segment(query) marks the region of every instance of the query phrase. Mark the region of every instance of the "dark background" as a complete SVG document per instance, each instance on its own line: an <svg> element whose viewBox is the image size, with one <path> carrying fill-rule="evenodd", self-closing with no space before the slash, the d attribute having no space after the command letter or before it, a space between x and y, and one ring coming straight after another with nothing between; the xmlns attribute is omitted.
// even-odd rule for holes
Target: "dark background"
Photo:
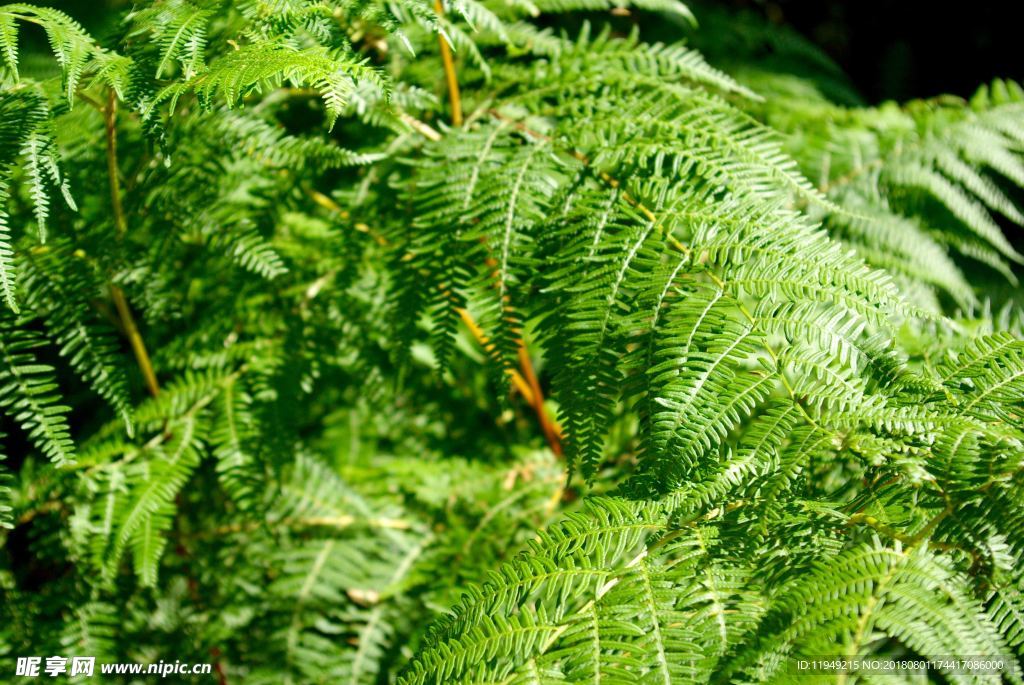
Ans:
<svg viewBox="0 0 1024 685"><path fill-rule="evenodd" d="M968 96L981 84L996 77L1024 80L1024 4L1023 0L982 1L957 4L953 10L950 3L897 0L814 1L810 0L721 0L712 4L758 13L771 22L788 25L817 45L838 63L867 101L873 103L888 99L903 100L946 93Z"/></svg>

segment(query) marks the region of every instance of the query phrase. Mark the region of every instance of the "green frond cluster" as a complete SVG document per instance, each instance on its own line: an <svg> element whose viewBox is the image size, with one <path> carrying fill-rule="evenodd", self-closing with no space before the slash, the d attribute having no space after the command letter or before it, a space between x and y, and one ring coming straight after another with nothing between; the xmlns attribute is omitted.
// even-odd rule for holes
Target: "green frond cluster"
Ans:
<svg viewBox="0 0 1024 685"><path fill-rule="evenodd" d="M996 79L968 100L951 97L868 106L822 53L781 28L668 0L454 0L438 5L421 0L160 0L90 13L20 3L0 6L0 656L83 654L108 662L208 662L224 683L306 684L886 682L1020 683L1024 661L1024 319L1020 289L1024 177L1024 89ZM800 662L863 657L933 661L926 673L800 672ZM970 671L947 665L956 657L996 660L998 667Z"/></svg>
<svg viewBox="0 0 1024 685"><path fill-rule="evenodd" d="M45 242L47 219L50 213L50 195L52 190L59 190L70 207L75 206L60 172L58 154L55 146L52 116L48 101L39 93L28 91L0 94L0 193L0 286L7 306L17 314L18 308L16 296L17 273L10 233L8 207L16 180L23 180L31 199L36 228L41 242Z"/></svg>
<svg viewBox="0 0 1024 685"><path fill-rule="evenodd" d="M425 646L398 680L402 683L467 682L712 682L788 682L799 674L785 656L830 654L837 644L851 657L861 653L862 642L888 635L920 653L1009 650L997 628L997 619L979 601L961 593L954 570L925 547L886 546L875 538L838 553L806 559L807 571L778 579L778 588L769 594L751 573L743 552L729 552L717 509L684 521L672 520L672 511L613 499L594 499L584 514L570 518L540 538L520 559L503 567L485 584L471 592L444 622L437 624ZM951 674L952 682L1001 682L1000 675ZM846 635L848 616L858 616L855 633Z"/></svg>
<svg viewBox="0 0 1024 685"><path fill-rule="evenodd" d="M16 82L19 78L18 64L19 54L19 24L34 24L43 28L54 58L61 69L64 93L69 102L73 101L76 90L92 58L102 51L79 23L65 13L55 9L23 3L5 5L0 11L0 53L4 69L10 72Z"/></svg>
<svg viewBox="0 0 1024 685"><path fill-rule="evenodd" d="M90 309L90 297L103 296L102 285L86 264L84 255L74 255L67 245L54 242L44 248L37 249L22 262L20 272L29 296L23 315L31 314L43 319L51 341L73 369L121 417L128 432L132 430L132 405L126 374L120 358L113 328Z"/></svg>
<svg viewBox="0 0 1024 685"><path fill-rule="evenodd" d="M39 362L35 354L43 344L40 336L29 329L19 326L17 319L6 313L0 323L0 381L3 392L0 396L0 403L5 413L20 425L40 452L59 465L74 461L75 448L66 417L69 407L61 404L53 367Z"/></svg>

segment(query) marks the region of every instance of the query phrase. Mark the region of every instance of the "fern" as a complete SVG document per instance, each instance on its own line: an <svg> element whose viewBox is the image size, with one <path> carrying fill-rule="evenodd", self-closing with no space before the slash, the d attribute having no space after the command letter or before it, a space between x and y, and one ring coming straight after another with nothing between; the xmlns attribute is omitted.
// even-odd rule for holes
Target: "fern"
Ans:
<svg viewBox="0 0 1024 685"><path fill-rule="evenodd" d="M7 205L9 201L14 167L18 157L23 158L37 226L41 242L46 240L46 220L49 214L49 191L54 188L61 189L69 206L74 207L66 185L62 180L53 143L52 125L49 121L50 110L46 100L40 94L31 92L4 93L0 99L0 142L3 152L0 162L0 282L7 305L15 312L19 310L15 298L16 284L16 269L10 244Z"/></svg>
<svg viewBox="0 0 1024 685"><path fill-rule="evenodd" d="M215 95L220 95L230 105L236 104L240 99L269 85L277 85L286 80L297 85L309 85L318 89L324 99L328 115L332 122L342 112L358 81L366 81L384 88L383 80L364 61L341 54L333 54L322 48L298 50L282 46L253 45L242 48L221 57L200 74L180 83L169 86L156 95L154 105L169 99L172 108L185 91L194 90L203 103L210 103Z"/></svg>
<svg viewBox="0 0 1024 685"><path fill-rule="evenodd" d="M817 682L1021 682L1024 653L1024 429L1024 315L1020 307L1024 88L996 79L967 100L950 97L868 106L823 53L782 28L710 8L690 9L672 0L458 0L438 4L414 0L162 0L131 8L0 6L0 655L94 654L100 662L207 663L222 683L650 683ZM934 661L928 673L802 672L800 662L863 657ZM999 667L970 672L939 662L964 657L994 658Z"/></svg>
<svg viewBox="0 0 1024 685"><path fill-rule="evenodd" d="M82 379L107 401L124 422L129 434L132 429L131 402L126 375L118 357L113 331L90 310L88 294L100 289L82 266L83 256L69 255L65 246L53 246L47 250L38 250L21 268L31 298L27 304L33 313L44 317L54 343L60 346L59 352ZM72 260L77 260L77 268L67 269Z"/></svg>
<svg viewBox="0 0 1024 685"><path fill-rule="evenodd" d="M59 10L27 4L5 5L0 15L3 28L0 32L0 52L3 56L4 66L18 78L18 34L16 24L20 22L37 24L43 28L54 57L62 71L65 97L71 102L91 58L100 49L77 21Z"/></svg>
<svg viewBox="0 0 1024 685"><path fill-rule="evenodd" d="M42 344L40 337L29 329L20 328L12 317L6 315L0 323L0 370L0 381L3 385L2 403L6 414L19 423L42 453L57 464L73 461L75 449L65 415L71 408L60 404L52 367L39 363L34 353Z"/></svg>

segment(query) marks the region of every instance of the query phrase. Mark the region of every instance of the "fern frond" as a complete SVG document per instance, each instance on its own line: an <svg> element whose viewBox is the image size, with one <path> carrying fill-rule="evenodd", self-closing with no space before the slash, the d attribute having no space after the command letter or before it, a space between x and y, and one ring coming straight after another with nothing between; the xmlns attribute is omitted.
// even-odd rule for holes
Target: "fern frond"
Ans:
<svg viewBox="0 0 1024 685"><path fill-rule="evenodd" d="M3 27L0 31L3 36L0 48L4 66L17 76L17 37L15 21L35 23L43 28L54 56L61 68L64 82L64 93L69 103L73 102L76 90L85 72L90 59L99 49L80 24L61 10L21 3L0 6L0 21Z"/></svg>
<svg viewBox="0 0 1024 685"><path fill-rule="evenodd" d="M830 647L825 643L829 625L842 625L853 610L858 617L855 631L840 642L847 656L862 655L875 630L897 638L921 654L937 654L964 649L1005 653L1005 648L994 627L974 600L957 589L952 570L941 560L922 547L912 550L879 548L876 544L850 550L822 564L781 593L766 616L754 646L760 654L757 665L747 672L767 681L781 662L769 655L796 650L803 654L818 654L815 650ZM744 669L752 651L739 652L728 670L734 674ZM944 674L954 682L977 682L983 677L953 672ZM983 681L999 682L999 675L988 675Z"/></svg>
<svg viewBox="0 0 1024 685"><path fill-rule="evenodd" d="M109 582L113 581L123 555L130 549L134 566L143 585L152 586L156 584L159 565L166 543L166 534L172 525L176 497L199 462L197 417L189 416L174 425L174 429L178 434L173 436L166 446L144 450L144 456L149 457L130 471L126 478L116 484L111 475L110 496L114 499L104 514L103 527L110 532L99 541L105 544L99 551L97 562L104 578Z"/></svg>
<svg viewBox="0 0 1024 685"><path fill-rule="evenodd" d="M138 25L144 26L159 48L159 59L154 73L155 78L159 79L172 71L172 65L177 64L181 70L184 78L188 79L205 68L205 52L207 39L208 25L214 15L214 11L183 0L182 2L163 3L158 7L137 10L129 18Z"/></svg>
<svg viewBox="0 0 1024 685"><path fill-rule="evenodd" d="M39 335L29 329L18 327L12 318L3 315L0 319L0 408L23 428L36 446L47 458L59 465L73 462L75 450L66 416L70 408L61 404L52 367L39 362L34 352L44 344Z"/></svg>
<svg viewBox="0 0 1024 685"><path fill-rule="evenodd" d="M19 311L16 299L16 276L14 253L8 223L9 216L6 210L7 203L9 199L7 179L0 179L0 288L3 292L5 303L16 315Z"/></svg>
<svg viewBox="0 0 1024 685"><path fill-rule="evenodd" d="M42 241L46 239L45 221L49 213L49 189L59 187L70 207L75 208L60 173L52 134L51 111L44 97L32 90L12 93L0 92L0 286L8 307L17 314L18 309L15 297L16 269L8 210L13 170L19 157L25 158L33 209Z"/></svg>
<svg viewBox="0 0 1024 685"><path fill-rule="evenodd" d="M179 98L187 92L194 91L202 102L208 107L218 95L231 107L250 94L260 93L269 87L276 87L286 81L297 86L309 85L318 89L324 101L330 125L343 112L350 95L361 81L370 83L385 91L386 83L379 73L363 59L341 52L331 52L324 48L297 49L281 45L252 44L242 47L211 62L206 70L180 83L168 86L155 95L154 106L168 100L173 111Z"/></svg>
<svg viewBox="0 0 1024 685"><path fill-rule="evenodd" d="M49 331L61 354L78 374L102 397L121 418L128 433L132 433L132 410L126 375L117 356L117 347L112 334L91 312L90 295L103 291L81 268L68 268L68 263L75 259L64 245L51 245L48 251L35 254L21 264L25 288L30 294L25 304L29 310L45 319Z"/></svg>

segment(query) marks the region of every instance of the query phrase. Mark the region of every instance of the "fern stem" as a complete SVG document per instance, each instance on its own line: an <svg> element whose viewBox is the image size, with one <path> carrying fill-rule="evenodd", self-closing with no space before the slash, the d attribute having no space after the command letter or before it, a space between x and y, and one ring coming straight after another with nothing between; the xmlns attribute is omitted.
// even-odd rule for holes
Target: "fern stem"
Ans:
<svg viewBox="0 0 1024 685"><path fill-rule="evenodd" d="M524 341L517 330L517 358L520 366L521 378L529 387L529 393L524 393L524 397L533 408L537 416L543 432L550 448L555 455L559 457L563 455L560 431L553 424L544 407L544 396L528 350ZM502 273L497 260L489 255L486 260L487 265L494 270L493 276L497 282L501 283ZM502 308L508 307L510 298L506 293L502 298ZM477 326L477 332L473 333L480 342L482 333ZM485 344L485 349L489 349Z"/></svg>
<svg viewBox="0 0 1024 685"><path fill-rule="evenodd" d="M442 136L439 132L428 124L416 118L404 111L399 110L398 117L412 129L430 140L435 142L440 140Z"/></svg>
<svg viewBox="0 0 1024 685"><path fill-rule="evenodd" d="M549 446L556 456L564 456L559 433L548 414L544 406L544 395L533 367L530 355L523 341L519 342L518 357L522 373L532 392L532 405L535 411Z"/></svg>
<svg viewBox="0 0 1024 685"><path fill-rule="evenodd" d="M121 196L117 158L117 141L116 132L117 100L112 89L108 95L108 101L104 111L104 115L106 131L106 157L111 201L116 232L119 239L123 238L126 231L126 223Z"/></svg>
<svg viewBox="0 0 1024 685"><path fill-rule="evenodd" d="M158 397L160 390L145 344L137 327L130 309L123 292L117 285L111 284L110 290L122 324L145 381L148 390L153 397Z"/></svg>
<svg viewBox="0 0 1024 685"><path fill-rule="evenodd" d="M440 32L438 37L440 50L450 101L452 122L455 127L462 127L463 117L460 92L451 49L444 34ZM444 17L444 8L442 0L435 0L435 9L440 20Z"/></svg>
<svg viewBox="0 0 1024 685"><path fill-rule="evenodd" d="M274 525L290 528L329 528L337 530L342 530L357 526L361 526L372 529L405 530L411 530L415 525L411 522L403 519L383 518L366 518L362 519L349 515L339 515L337 516L315 516L286 518L275 521ZM197 532L187 537L191 539L206 539L210 537L241 533L256 530L266 524L262 521L226 524L212 529Z"/></svg>
<svg viewBox="0 0 1024 685"><path fill-rule="evenodd" d="M886 536L903 544L908 549L915 547L927 539L930 547L947 552L958 550L977 559L977 552L967 547L931 539L928 538L938 525L953 512L952 504L948 503L946 507L923 527L917 534L909 535L901 532L863 512L858 512L850 516L846 522L853 525L863 524Z"/></svg>
<svg viewBox="0 0 1024 685"><path fill-rule="evenodd" d="M457 312L463 322L470 331L478 343L485 351L489 351L493 348L493 344L468 310L458 307ZM507 372L512 383L531 407L537 408L537 398L531 385L518 370L509 368ZM560 428L556 423L551 425L555 435L560 437L561 433Z"/></svg>
<svg viewBox="0 0 1024 685"><path fill-rule="evenodd" d="M108 178L114 222L118 240L122 240L126 232L127 226L122 202L118 170L116 126L117 100L112 89L108 94L107 106L103 109L106 131L106 150ZM147 349L136 324L130 308L121 288L111 282L110 291L124 331L127 336L149 392L154 398L160 394L159 385Z"/></svg>

